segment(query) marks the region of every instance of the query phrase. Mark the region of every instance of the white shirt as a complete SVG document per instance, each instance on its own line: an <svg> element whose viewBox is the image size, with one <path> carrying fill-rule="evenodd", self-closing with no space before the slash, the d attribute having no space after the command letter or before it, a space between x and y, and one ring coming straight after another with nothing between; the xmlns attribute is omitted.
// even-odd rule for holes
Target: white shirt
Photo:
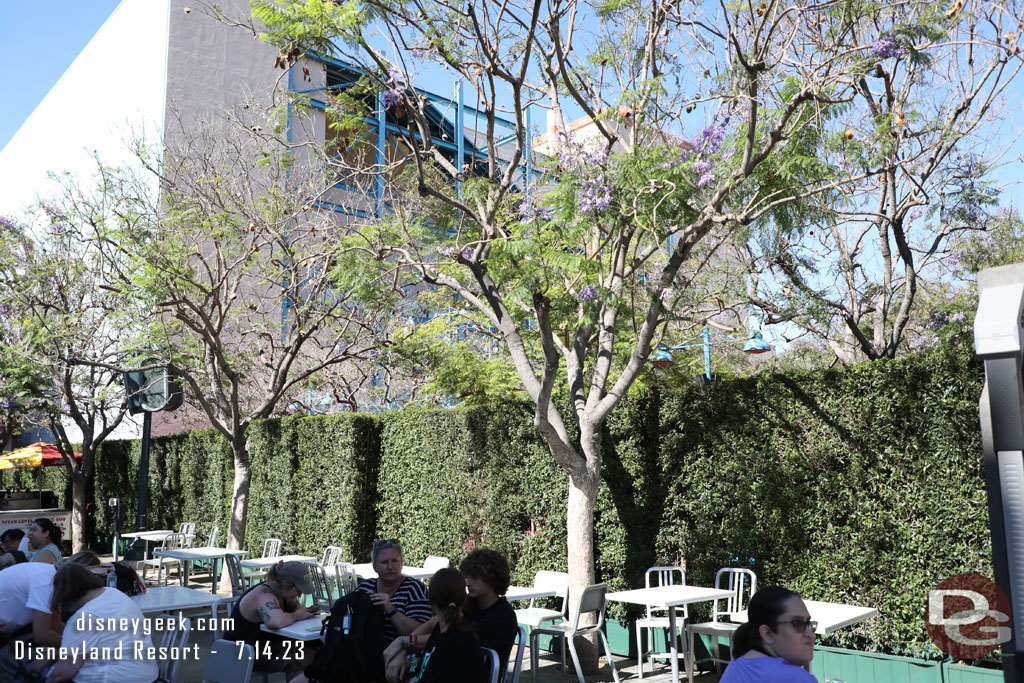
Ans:
<svg viewBox="0 0 1024 683"><path fill-rule="evenodd" d="M0 571L0 631L13 631L32 622L33 610L50 613L50 601L53 589L53 581L56 569L53 565L42 563L19 563Z"/></svg>
<svg viewBox="0 0 1024 683"><path fill-rule="evenodd" d="M139 607L128 597L116 589L107 587L99 596L86 603L71 616L63 632L61 647L73 648L79 653L94 649L110 648L110 652L120 655L98 660L87 658L74 679L75 683L152 683L158 676L158 661L135 654L135 642L143 643L144 650L153 647L152 639L142 631L143 615ZM108 630L97 627L96 623L111 624L120 619L127 619L140 626L132 630Z"/></svg>

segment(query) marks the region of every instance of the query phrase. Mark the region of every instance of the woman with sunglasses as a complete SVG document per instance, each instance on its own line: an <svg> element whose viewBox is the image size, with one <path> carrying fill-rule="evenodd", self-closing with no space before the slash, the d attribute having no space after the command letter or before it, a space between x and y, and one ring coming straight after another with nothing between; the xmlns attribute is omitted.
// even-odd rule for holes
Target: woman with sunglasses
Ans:
<svg viewBox="0 0 1024 683"><path fill-rule="evenodd" d="M810 664L813 656L815 622L811 620L807 608L798 594L779 585L761 588L750 600L747 611L748 621L737 628L732 639L733 660L728 664L720 683L816 683L816 678L804 668Z"/></svg>

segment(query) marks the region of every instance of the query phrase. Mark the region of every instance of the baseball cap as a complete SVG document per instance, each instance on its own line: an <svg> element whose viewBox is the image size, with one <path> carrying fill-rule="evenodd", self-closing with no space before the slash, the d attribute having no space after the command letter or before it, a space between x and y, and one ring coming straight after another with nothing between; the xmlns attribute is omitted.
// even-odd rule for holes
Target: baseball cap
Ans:
<svg viewBox="0 0 1024 683"><path fill-rule="evenodd" d="M278 578L291 582L304 594L313 594L315 590L308 567L303 563L295 561L288 561L279 566L276 570L276 574Z"/></svg>

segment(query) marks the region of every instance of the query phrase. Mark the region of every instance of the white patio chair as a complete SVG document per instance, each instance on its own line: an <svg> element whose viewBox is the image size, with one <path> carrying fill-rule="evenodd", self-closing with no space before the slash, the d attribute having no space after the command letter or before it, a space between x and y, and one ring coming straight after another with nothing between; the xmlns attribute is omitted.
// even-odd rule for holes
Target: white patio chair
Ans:
<svg viewBox="0 0 1024 683"><path fill-rule="evenodd" d="M535 575L534 588L547 591L555 591L555 597L561 598L561 606L559 610L554 610L535 607L535 599L531 599L528 609L516 609L517 622L534 629L545 622L561 618L567 618L567 600L569 581L568 573L542 570Z"/></svg>
<svg viewBox="0 0 1024 683"><path fill-rule="evenodd" d="M275 557L279 556L281 551L282 541L276 538L267 538L264 543L261 558ZM245 574L245 578L250 586L258 580L262 580L267 574L267 569L258 569Z"/></svg>
<svg viewBox="0 0 1024 683"><path fill-rule="evenodd" d="M214 642L204 668L202 678L203 683L248 683L251 677L255 658L255 653L252 646L248 644L242 644L241 649L236 642L220 639Z"/></svg>
<svg viewBox="0 0 1024 683"><path fill-rule="evenodd" d="M730 638L740 624L722 621L722 617L728 617L746 609L746 605L750 598L756 591L756 576L752 570L744 568L722 568L716 573L715 588L729 590L732 594L727 598L714 600L712 621L689 625L688 630L687 670L692 672L695 665L694 642L697 635L711 635L714 642L714 654L709 658L698 661L715 661L716 670L721 670L721 665L729 662L720 655L720 638ZM719 607L723 602L725 607Z"/></svg>
<svg viewBox="0 0 1024 683"><path fill-rule="evenodd" d="M429 556L424 560L423 569L432 574L441 569L450 567L450 559L446 557L434 556Z"/></svg>
<svg viewBox="0 0 1024 683"><path fill-rule="evenodd" d="M346 595L356 590L359 582L355 567L351 564L343 562L338 562L335 566L335 578L339 592L339 597Z"/></svg>
<svg viewBox="0 0 1024 683"><path fill-rule="evenodd" d="M497 652L492 649L480 646L480 651L483 661L485 675L484 680L488 683L498 683L500 674L500 667L499 658Z"/></svg>
<svg viewBox="0 0 1024 683"><path fill-rule="evenodd" d="M536 683L539 660L538 644L540 635L550 635L562 638L561 657L562 670L565 671L565 646L567 642L577 675L580 683L585 683L574 641L577 636L596 633L603 646L615 683L619 683L619 679L610 650L607 638L602 629L604 618L607 584L602 583L588 586L581 593L573 622L563 621L532 630L530 637L531 667L531 682ZM596 625L580 626L580 615L590 613L597 613Z"/></svg>
<svg viewBox="0 0 1024 683"><path fill-rule="evenodd" d="M192 561L192 567L201 567L213 574L217 558L205 560L203 559ZM214 524L211 528L206 545L202 547L211 548L216 546L216 542L219 532L219 527Z"/></svg>
<svg viewBox="0 0 1024 683"><path fill-rule="evenodd" d="M312 600L313 604L323 610L330 610L333 600L329 583L323 567L318 564L308 565L314 589L312 596Z"/></svg>
<svg viewBox="0 0 1024 683"><path fill-rule="evenodd" d="M178 652L182 651L187 644L191 631L191 620L187 618L180 620L176 617L157 617L153 630L153 643L155 647L179 648ZM158 659L158 683L175 683L181 663L181 657L164 657Z"/></svg>
<svg viewBox="0 0 1024 683"><path fill-rule="evenodd" d="M246 584L239 557L233 554L228 554L224 556L224 565L229 577L232 589L232 597L237 599L246 592Z"/></svg>
<svg viewBox="0 0 1024 683"><path fill-rule="evenodd" d="M157 583L164 582L160 585L167 585L169 578L169 568L172 564L178 567L179 575L181 572L181 561L176 559L160 557L153 557L148 559L143 560L143 581L146 581L147 572L150 567L156 568L158 572ZM179 533L173 533L166 536L157 550L176 550L183 548L184 536Z"/></svg>
<svg viewBox="0 0 1024 683"><path fill-rule="evenodd" d="M329 545L325 547L320 564L325 568L330 568L335 566L340 559L342 548L337 546L331 546Z"/></svg>
<svg viewBox="0 0 1024 683"><path fill-rule="evenodd" d="M182 548L192 548L195 534L195 522L182 522L179 528L178 533L185 535L185 540Z"/></svg>
<svg viewBox="0 0 1024 683"><path fill-rule="evenodd" d="M638 656L638 678L642 679L644 672L644 657L649 655L652 668L656 658L662 658L671 657L671 652L657 652L654 647L654 630L669 630L669 621L666 609L657 608L647 604L645 617L638 619L636 623L637 650ZM645 587L649 588L657 586L674 585L685 585L685 571L679 567L650 567L645 574ZM681 610L676 611L682 617L677 619L678 634L669 634L668 637L677 637L685 632L685 624L688 617L687 607L683 606ZM649 630L649 650L644 650L642 642L642 631L645 629ZM682 644L685 648L685 638Z"/></svg>

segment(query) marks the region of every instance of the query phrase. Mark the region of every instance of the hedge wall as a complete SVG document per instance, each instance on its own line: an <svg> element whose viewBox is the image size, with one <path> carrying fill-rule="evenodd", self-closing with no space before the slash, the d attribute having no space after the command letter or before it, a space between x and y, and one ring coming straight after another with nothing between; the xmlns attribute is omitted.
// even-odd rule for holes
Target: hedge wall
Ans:
<svg viewBox="0 0 1024 683"><path fill-rule="evenodd" d="M893 362L878 362L840 371L759 376L666 397L662 409L662 467L670 486L658 535L659 557L685 556L693 583L708 585L717 567L750 563L762 582L780 582L814 599L875 606L882 615L859 628L840 631L836 639L877 643L896 653L932 651L923 623L927 591L947 576L968 570L992 576L977 400L983 383L983 368L965 349L954 348Z"/></svg>
<svg viewBox="0 0 1024 683"><path fill-rule="evenodd" d="M922 622L927 590L948 575L966 570L992 575L977 410L983 371L968 348L948 348L904 360L815 373L768 374L664 393L645 390L626 399L610 417L605 442L605 475L597 503L597 575L615 588L639 586L648 565L685 563L691 584L710 585L719 566L750 565L764 585L779 581L813 598L873 605L883 616L855 629L846 629L835 638L877 644L891 652L926 652L928 640ZM249 434L253 469L246 547L258 552L267 536L283 538L285 551L318 555L328 543L343 546L344 556L365 561L374 538L401 537L410 564L420 564L428 554L446 555L456 563L472 548L483 543L507 553L517 582L528 583L538 569L564 569L566 480L535 433L529 405L510 404L451 410L410 410L376 416L293 417L257 423ZM229 448L216 433L199 431L153 441L151 526L173 527L183 519L196 520L201 535L212 522L226 530L233 473ZM105 443L95 489L98 502L117 494L133 512L137 444ZM106 505L99 505L98 529L110 528Z"/></svg>

